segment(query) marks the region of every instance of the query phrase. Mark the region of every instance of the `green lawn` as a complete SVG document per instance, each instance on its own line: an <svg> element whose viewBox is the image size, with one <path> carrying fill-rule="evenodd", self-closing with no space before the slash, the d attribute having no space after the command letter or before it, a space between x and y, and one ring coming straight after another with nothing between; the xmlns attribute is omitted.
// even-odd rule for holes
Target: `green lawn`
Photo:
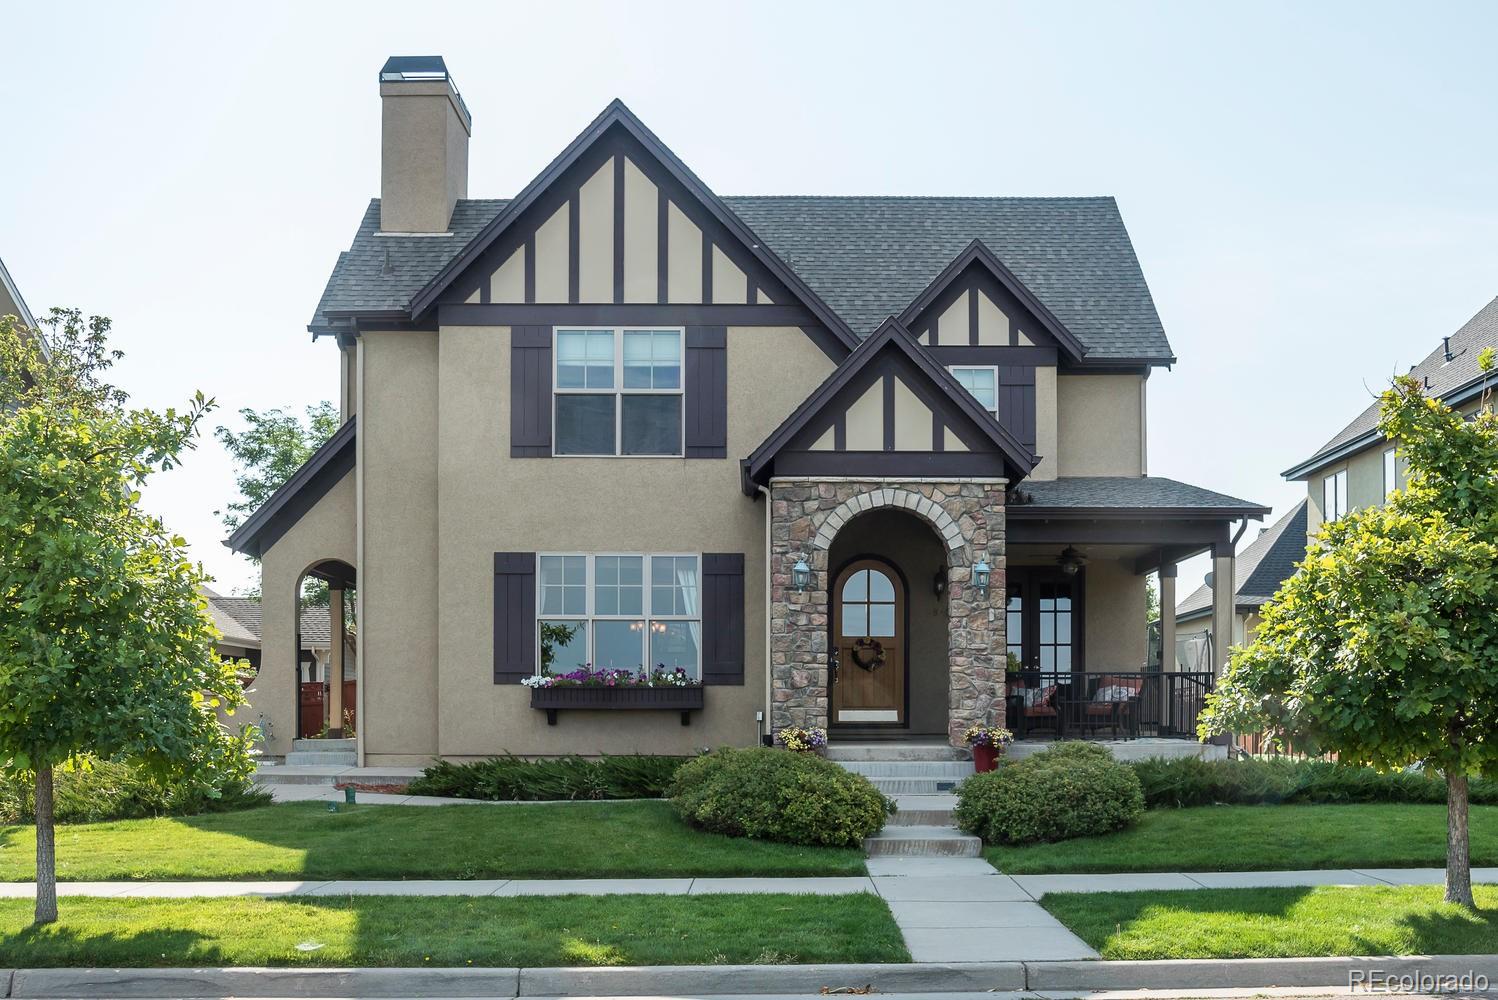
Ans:
<svg viewBox="0 0 1498 1000"><path fill-rule="evenodd" d="M1117 834L1021 847L990 846L984 850L987 859L1005 873L1022 874L1082 872L1291 870L1360 867L1445 867L1446 807L1438 805L1375 804L1371 805L1306 805L1230 806L1149 810L1137 826ZM1470 808L1472 865L1498 865L1498 805Z"/></svg>
<svg viewBox="0 0 1498 1000"><path fill-rule="evenodd" d="M799 846L733 838L696 831L678 819L665 801L438 807L344 806L332 814L320 803L294 803L212 815L59 826L57 833L58 878L65 880L319 879L817 876L863 875L866 870L860 850ZM27 826L0 827L0 881L28 881L34 877L34 828Z"/></svg>
<svg viewBox="0 0 1498 1000"><path fill-rule="evenodd" d="M885 903L873 894L826 896L773 894L760 896L446 897L353 897L288 900L248 898L137 899L62 898L58 923L37 930L30 926L30 900L0 900L0 967L98 966L527 966L887 962L911 960Z"/></svg>
<svg viewBox="0 0 1498 1000"><path fill-rule="evenodd" d="M1238 889L1046 895L1040 903L1107 959L1215 959L1357 955L1466 954L1491 953L1498 941L1498 887L1476 886L1477 915L1443 901L1440 886L1344 887Z"/></svg>

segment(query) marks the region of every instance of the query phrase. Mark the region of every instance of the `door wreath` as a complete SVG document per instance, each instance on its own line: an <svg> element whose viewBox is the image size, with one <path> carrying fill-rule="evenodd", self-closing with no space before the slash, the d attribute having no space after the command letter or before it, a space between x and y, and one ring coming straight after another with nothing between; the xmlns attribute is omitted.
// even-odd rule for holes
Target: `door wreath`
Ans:
<svg viewBox="0 0 1498 1000"><path fill-rule="evenodd" d="M854 663L861 668L871 673L886 664L886 653L882 643L875 639L864 637L856 640L852 646L851 653Z"/></svg>

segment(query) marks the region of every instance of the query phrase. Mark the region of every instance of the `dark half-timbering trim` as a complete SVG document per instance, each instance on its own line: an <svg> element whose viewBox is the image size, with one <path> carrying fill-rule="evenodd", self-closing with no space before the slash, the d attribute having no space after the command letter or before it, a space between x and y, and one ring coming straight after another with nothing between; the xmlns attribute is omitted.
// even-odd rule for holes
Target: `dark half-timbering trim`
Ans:
<svg viewBox="0 0 1498 1000"><path fill-rule="evenodd" d="M909 326L917 325L923 313L955 285L964 280L964 274L971 265L985 271L1010 296L1035 318L1045 332L1055 339L1074 361L1082 360L1087 352L1085 347L1025 284L990 250L979 240L975 239L949 263L900 315L901 322ZM969 297L970 337L976 336L976 299ZM1010 316L1011 328L1018 317Z"/></svg>
<svg viewBox="0 0 1498 1000"><path fill-rule="evenodd" d="M944 366L963 365L1026 365L1037 367L1057 365L1058 353L1056 347L1019 347L996 345L931 346L927 348L928 352Z"/></svg>
<svg viewBox="0 0 1498 1000"><path fill-rule="evenodd" d="M721 305L626 303L620 304L444 304L437 306L438 322L444 326L566 325L639 325L658 324L678 326L695 325L806 327L815 320L803 307L772 305Z"/></svg>
<svg viewBox="0 0 1498 1000"><path fill-rule="evenodd" d="M883 478L900 477L970 477L993 478L1007 477L1010 473L1003 456L993 453L971 452L871 452L785 451L776 458L774 472L775 476L874 476Z"/></svg>
<svg viewBox="0 0 1498 1000"><path fill-rule="evenodd" d="M766 270L815 316L817 324L828 328L851 352L859 341L847 324L787 265L762 242L666 145L659 140L621 101L615 100L495 217L410 301L410 315L419 316L437 302L439 296L559 179L575 163L584 157L611 129L621 129L713 218L762 268Z"/></svg>
<svg viewBox="0 0 1498 1000"><path fill-rule="evenodd" d="M350 418L257 510L248 517L223 543L233 550L258 559L356 466L356 419Z"/></svg>

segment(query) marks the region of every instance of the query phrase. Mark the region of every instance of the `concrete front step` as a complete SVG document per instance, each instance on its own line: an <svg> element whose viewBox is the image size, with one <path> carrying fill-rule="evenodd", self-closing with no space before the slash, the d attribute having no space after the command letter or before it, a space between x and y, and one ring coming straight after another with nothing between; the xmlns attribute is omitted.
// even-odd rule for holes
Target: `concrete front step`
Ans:
<svg viewBox="0 0 1498 1000"><path fill-rule="evenodd" d="M937 778L903 778L874 776L867 779L878 789L888 795L896 796L903 795L929 795L953 792L962 779L957 777Z"/></svg>
<svg viewBox="0 0 1498 1000"><path fill-rule="evenodd" d="M357 752L356 739L351 738L343 739L298 738L292 741L292 751L300 753L334 753L338 754L347 753L352 754Z"/></svg>
<svg viewBox="0 0 1498 1000"><path fill-rule="evenodd" d="M357 755L354 751L342 752L328 752L324 751L316 752L301 750L294 750L286 755L284 765L334 766L353 767L357 762Z"/></svg>
<svg viewBox="0 0 1498 1000"><path fill-rule="evenodd" d="M870 777L962 779L974 773L973 761L839 761L840 766L850 771Z"/></svg>
<svg viewBox="0 0 1498 1000"><path fill-rule="evenodd" d="M870 857L980 857L982 843L979 838L962 834L950 827L938 826L887 826L882 832L864 842L865 852Z"/></svg>
<svg viewBox="0 0 1498 1000"><path fill-rule="evenodd" d="M875 762L910 761L955 761L970 760L970 755L967 751L941 743L872 742L868 743L851 743L835 742L828 744L824 751L826 759L841 762L870 761Z"/></svg>

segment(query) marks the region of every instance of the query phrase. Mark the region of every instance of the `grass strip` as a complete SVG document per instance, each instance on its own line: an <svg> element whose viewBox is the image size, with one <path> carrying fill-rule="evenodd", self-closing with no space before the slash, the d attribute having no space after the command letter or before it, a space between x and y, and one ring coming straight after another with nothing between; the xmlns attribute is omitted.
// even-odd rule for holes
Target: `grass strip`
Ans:
<svg viewBox="0 0 1498 1000"><path fill-rule="evenodd" d="M373 897L132 899L62 898L58 923L32 928L30 900L0 900L0 967L323 966L485 967L904 962L911 960L886 904L873 894L837 896L789 895L478 897Z"/></svg>
<svg viewBox="0 0 1498 1000"><path fill-rule="evenodd" d="M1043 897L1040 904L1107 959L1219 959L1369 955L1486 954L1498 949L1498 886L1476 886L1477 913L1443 902L1441 886L1371 886L1052 894Z"/></svg>
<svg viewBox="0 0 1498 1000"><path fill-rule="evenodd" d="M1013 874L1193 871L1293 870L1376 867L1445 867L1446 817L1445 806L1416 804L1216 806L1148 811L1136 826L1115 834L1045 844L987 847L984 856L1002 871ZM1474 866L1498 865L1498 806L1472 807L1470 815L1472 862Z"/></svg>
<svg viewBox="0 0 1498 1000"><path fill-rule="evenodd" d="M333 814L322 803L291 803L229 813L60 826L56 832L59 880L380 879L827 876L863 875L866 870L862 851L764 842L700 832L681 821L666 802L520 804L427 807L343 806ZM28 881L34 878L34 828L29 826L0 826L0 881Z"/></svg>

